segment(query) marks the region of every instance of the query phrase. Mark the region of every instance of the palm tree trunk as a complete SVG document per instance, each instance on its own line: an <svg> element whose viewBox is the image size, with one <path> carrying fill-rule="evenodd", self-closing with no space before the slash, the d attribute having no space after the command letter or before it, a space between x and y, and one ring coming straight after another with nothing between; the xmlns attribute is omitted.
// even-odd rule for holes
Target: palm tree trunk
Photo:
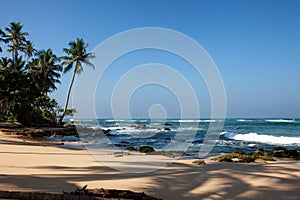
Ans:
<svg viewBox="0 0 300 200"><path fill-rule="evenodd" d="M15 64L16 62L14 49L12 52L13 66L14 71L16 68Z"/></svg>
<svg viewBox="0 0 300 200"><path fill-rule="evenodd" d="M64 109L62 114L59 120L60 124L61 123L66 113L69 101L69 99L73 83L75 78L76 72L76 67L74 70L70 84L67 95Z"/></svg>

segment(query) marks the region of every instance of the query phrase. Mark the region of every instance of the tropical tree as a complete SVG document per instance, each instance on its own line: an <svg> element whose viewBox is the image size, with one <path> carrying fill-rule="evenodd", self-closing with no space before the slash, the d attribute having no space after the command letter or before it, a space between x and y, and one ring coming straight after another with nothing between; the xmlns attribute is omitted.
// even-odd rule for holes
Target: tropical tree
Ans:
<svg viewBox="0 0 300 200"><path fill-rule="evenodd" d="M9 88L8 90L9 85L7 81L8 76L9 78L10 70L9 72L10 59L6 57L2 57L0 60L0 120L2 120L6 118L9 113L8 106L9 108L9 103L8 99L9 93Z"/></svg>
<svg viewBox="0 0 300 200"><path fill-rule="evenodd" d="M31 101L26 100L31 96L27 94L30 90L28 82L28 78L27 73L23 70L25 63L22 59L22 56L19 56L14 65L12 59L8 58L2 58L0 64L1 68L0 72L1 76L1 97L3 109L3 117L13 116L17 117L22 115L23 113L20 113L21 108L25 108L24 104L25 105L29 105ZM24 112L24 118L27 114Z"/></svg>
<svg viewBox="0 0 300 200"><path fill-rule="evenodd" d="M6 33L4 33L3 37L3 41L6 43L10 43L7 50L10 52L12 52L12 57L14 65L18 57L18 52L23 49L24 42L26 41L26 36L28 36L28 33L22 31L23 25L20 24L20 22L16 23L15 22L11 22L9 26L5 28Z"/></svg>
<svg viewBox="0 0 300 200"><path fill-rule="evenodd" d="M5 34L0 28L0 42L4 42L4 38L2 38L6 35ZM2 53L2 51L3 51L1 47L0 48L0 53Z"/></svg>
<svg viewBox="0 0 300 200"><path fill-rule="evenodd" d="M26 40L23 47L23 51L26 58L26 63L28 63L29 58L32 57L37 50L33 47L35 46L34 43L32 41Z"/></svg>
<svg viewBox="0 0 300 200"><path fill-rule="evenodd" d="M75 78L76 74L80 74L83 70L83 64L85 64L94 68L95 66L90 61L90 59L95 58L95 57L94 53L90 53L92 52L87 53L87 48L90 44L84 42L82 38L77 38L76 41L72 41L68 44L70 48L64 48L63 51L68 55L62 57L63 61L62 64L66 66L65 67L63 71L63 73L65 73L69 71L74 67L73 73L67 94L66 99L65 105L61 116L59 120L60 124L61 123L67 111L68 104L71 91Z"/></svg>
<svg viewBox="0 0 300 200"><path fill-rule="evenodd" d="M47 49L49 50L42 50L37 52L36 54L37 58L33 59L33 61L32 62L28 64L29 72L31 76L31 80L33 84L43 95L47 95L47 93L57 89L56 86L57 83L60 83L59 79L61 75L60 73L62 70L62 66L58 63L60 59L54 54L53 53L51 49Z"/></svg>

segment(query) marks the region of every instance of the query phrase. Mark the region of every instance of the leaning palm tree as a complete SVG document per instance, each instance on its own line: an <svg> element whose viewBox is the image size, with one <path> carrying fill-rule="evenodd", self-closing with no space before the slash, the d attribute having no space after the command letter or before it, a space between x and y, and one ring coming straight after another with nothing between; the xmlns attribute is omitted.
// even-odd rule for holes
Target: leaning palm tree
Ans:
<svg viewBox="0 0 300 200"><path fill-rule="evenodd" d="M87 53L87 47L89 46L88 42L86 45L82 38L77 38L76 41L71 41L69 44L69 48L64 48L63 51L68 55L61 58L64 60L62 64L67 66L64 69L63 73L65 73L69 71L75 66L73 72L72 78L69 87L67 94L66 100L62 115L61 116L59 120L60 124L61 123L67 111L68 104L71 91L76 74L80 74L83 70L83 66L82 65L83 63L90 66L95 67L90 61L90 59L95 58L95 57L94 53Z"/></svg>
<svg viewBox="0 0 300 200"><path fill-rule="evenodd" d="M20 24L20 22L16 23L13 22L8 25L10 26L5 28L6 33L4 34L3 41L6 43L10 43L7 50L10 52L12 52L12 57L14 65L18 57L18 54L19 50L22 50L24 42L26 41L26 36L28 36L28 33L22 31L23 25Z"/></svg>

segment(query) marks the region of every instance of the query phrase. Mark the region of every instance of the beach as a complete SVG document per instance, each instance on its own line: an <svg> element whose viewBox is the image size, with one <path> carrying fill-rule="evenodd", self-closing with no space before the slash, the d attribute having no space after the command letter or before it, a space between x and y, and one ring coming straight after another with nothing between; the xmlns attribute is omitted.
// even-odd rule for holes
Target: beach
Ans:
<svg viewBox="0 0 300 200"><path fill-rule="evenodd" d="M300 195L300 161L282 161L263 163L251 163L247 164L231 163L221 163L205 159L207 165L197 165L192 163L193 159L179 159L158 170L142 173L131 173L117 170L113 168L109 167L98 161L86 150L63 148L63 145L56 143L46 143L34 141L27 141L16 136L12 136L0 135L1 160L0 165L0 190L11 191L22 191L41 192L60 193L63 191L72 191L85 185L91 188L128 189L137 192L144 192L149 195L164 199L299 199ZM126 159L135 160L129 154ZM136 164L135 168L143 167ZM162 155L152 155L159 157ZM146 158L146 155L140 155Z"/></svg>

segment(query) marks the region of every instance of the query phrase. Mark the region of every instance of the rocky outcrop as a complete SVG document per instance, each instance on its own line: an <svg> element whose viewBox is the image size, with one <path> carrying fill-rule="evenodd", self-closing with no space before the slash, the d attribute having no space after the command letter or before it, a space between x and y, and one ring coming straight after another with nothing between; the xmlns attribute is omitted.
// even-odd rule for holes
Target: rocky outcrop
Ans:
<svg viewBox="0 0 300 200"><path fill-rule="evenodd" d="M5 129L1 128L0 131L1 134L14 135L20 135L32 138L34 138L49 137L55 135L77 135L77 133L76 128L71 128L69 127L65 128L49 127L45 128L41 127L42 128L27 128L9 129Z"/></svg>
<svg viewBox="0 0 300 200"><path fill-rule="evenodd" d="M272 151L274 157L283 158L289 158L293 159L300 160L300 149L295 149L287 150L286 148L282 147L276 147L273 151L273 153Z"/></svg>
<svg viewBox="0 0 300 200"><path fill-rule="evenodd" d="M144 153L148 153L155 152L154 148L150 146L141 146L139 150L139 152Z"/></svg>
<svg viewBox="0 0 300 200"><path fill-rule="evenodd" d="M275 158L279 158L282 159L287 158L289 159L300 160L300 149L295 149L287 150L286 148L282 147L277 147L272 151L267 151L261 148L254 151L248 154L243 151L240 149L236 149L230 153L214 158L212 159L220 162L224 161L229 162L244 162L248 163L250 162L254 162L258 160L269 161L275 161L274 157Z"/></svg>

